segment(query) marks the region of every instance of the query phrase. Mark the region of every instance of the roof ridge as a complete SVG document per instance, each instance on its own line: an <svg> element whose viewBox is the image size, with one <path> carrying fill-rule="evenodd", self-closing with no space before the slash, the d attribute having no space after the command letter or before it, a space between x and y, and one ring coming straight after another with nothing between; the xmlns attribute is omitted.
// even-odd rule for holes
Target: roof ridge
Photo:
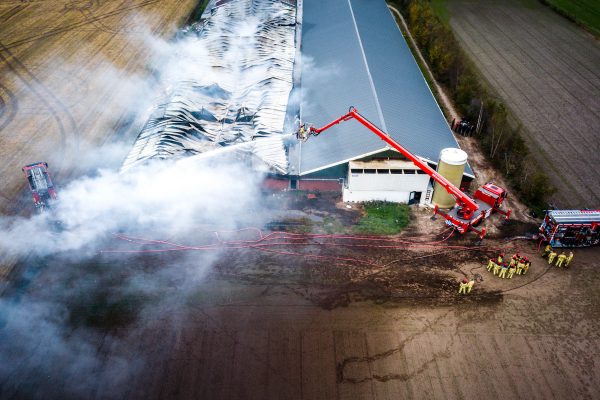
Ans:
<svg viewBox="0 0 600 400"><path fill-rule="evenodd" d="M351 15L355 31L362 56L371 88L374 98L382 130L388 134L388 130L385 121L377 92L374 83L369 67L362 41L355 17L352 6L351 0L347 0Z"/></svg>

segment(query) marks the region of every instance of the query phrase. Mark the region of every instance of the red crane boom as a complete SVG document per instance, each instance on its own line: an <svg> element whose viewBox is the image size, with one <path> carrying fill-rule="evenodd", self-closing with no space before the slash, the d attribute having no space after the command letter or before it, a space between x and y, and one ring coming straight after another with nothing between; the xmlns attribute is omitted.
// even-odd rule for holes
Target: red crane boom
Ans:
<svg viewBox="0 0 600 400"><path fill-rule="evenodd" d="M453 196L460 202L462 206L468 209L473 213L479 208L475 201L463 192L444 177L393 139L388 134L384 132L360 114L354 107L350 107L349 112L341 117L320 128L310 127L310 133L317 135L324 131L341 122L355 119L375 134L414 163L419 168L430 176L441 185Z"/></svg>
<svg viewBox="0 0 600 400"><path fill-rule="evenodd" d="M493 184L489 183L478 189L473 199L463 192L431 167L394 140L391 136L384 132L360 114L354 107L350 107L349 112L337 119L320 128L302 126L298 134L300 138L306 139L306 135L316 136L335 125L351 119L355 119L379 137L393 148L398 151L410 160L419 168L431 177L456 199L459 207L452 211L447 213L442 212L436 207L434 212L444 216L449 225L456 227L462 234L471 229L478 233L482 238L485 234L485 229L479 230L473 228L494 211L500 212L508 218L510 211L501 211L500 207L507 194L503 189ZM481 212L476 213L477 209Z"/></svg>

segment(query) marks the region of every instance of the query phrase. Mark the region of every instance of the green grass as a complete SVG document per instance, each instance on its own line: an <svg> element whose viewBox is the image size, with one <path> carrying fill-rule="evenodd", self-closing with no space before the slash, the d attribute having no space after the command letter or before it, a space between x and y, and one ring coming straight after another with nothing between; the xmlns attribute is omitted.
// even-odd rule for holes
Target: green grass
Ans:
<svg viewBox="0 0 600 400"><path fill-rule="evenodd" d="M397 234L408 225L410 209L406 204L402 204L382 202L369 202L364 205L365 211L365 215L354 228L355 233L388 235Z"/></svg>
<svg viewBox="0 0 600 400"><path fill-rule="evenodd" d="M443 23L447 25L449 24L450 17L450 13L447 7L447 0L431 0L431 6L434 12Z"/></svg>
<svg viewBox="0 0 600 400"><path fill-rule="evenodd" d="M591 32L600 37L600 1L596 0L541 0L561 14L587 29Z"/></svg>

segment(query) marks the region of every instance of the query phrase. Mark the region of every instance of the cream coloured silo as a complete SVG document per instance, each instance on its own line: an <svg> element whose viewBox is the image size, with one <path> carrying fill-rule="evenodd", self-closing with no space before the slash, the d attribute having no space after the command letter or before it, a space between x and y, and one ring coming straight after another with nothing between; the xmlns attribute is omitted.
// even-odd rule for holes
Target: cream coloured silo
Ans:
<svg viewBox="0 0 600 400"><path fill-rule="evenodd" d="M456 148L444 148L440 153L437 171L449 181L457 187L460 187L464 171L468 156L467 153L460 149ZM434 186L434 194L431 202L435 204L440 208L452 208L456 203L455 198L447 192L445 188L436 182Z"/></svg>

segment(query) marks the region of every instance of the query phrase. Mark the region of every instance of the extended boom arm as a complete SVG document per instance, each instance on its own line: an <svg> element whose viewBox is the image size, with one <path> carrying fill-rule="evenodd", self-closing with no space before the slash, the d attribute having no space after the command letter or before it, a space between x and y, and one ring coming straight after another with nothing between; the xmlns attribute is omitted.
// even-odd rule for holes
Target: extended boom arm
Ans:
<svg viewBox="0 0 600 400"><path fill-rule="evenodd" d="M472 215L479 207L474 200L469 197L426 163L422 161L398 143L388 135L360 114L354 107L350 107L349 112L341 117L320 128L310 127L307 133L315 136L341 122L355 119L378 136L384 141L402 154L410 160L419 168L430 176L447 190L447 192L454 196L467 214Z"/></svg>

